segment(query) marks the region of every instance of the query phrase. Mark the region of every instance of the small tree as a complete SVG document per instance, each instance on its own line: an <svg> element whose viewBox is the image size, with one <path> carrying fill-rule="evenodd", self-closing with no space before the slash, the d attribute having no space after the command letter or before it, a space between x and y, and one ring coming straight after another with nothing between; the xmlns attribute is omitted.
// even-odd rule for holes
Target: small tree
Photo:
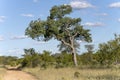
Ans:
<svg viewBox="0 0 120 80"><path fill-rule="evenodd" d="M90 44L86 45L85 46L86 50L87 48L88 53L92 53L94 48L94 45L88 45Z"/></svg>
<svg viewBox="0 0 120 80"><path fill-rule="evenodd" d="M90 63L93 59L93 50L94 46L89 44L87 45L85 45L85 47L87 50L86 55L87 53L88 58L87 56L87 59Z"/></svg>
<svg viewBox="0 0 120 80"><path fill-rule="evenodd" d="M28 49L24 49L24 53L26 53L22 56L24 57L22 62L22 66L25 67L25 66L30 67L36 67L39 63L40 65L40 58L38 53L36 52L34 52L36 51L32 48Z"/></svg>
<svg viewBox="0 0 120 80"><path fill-rule="evenodd" d="M101 61L101 64L105 64L106 66L106 64L110 65L111 64L115 64L116 62L116 64L120 63L120 35L115 34L115 38L113 40L109 40L109 41L105 43L99 44L99 48L97 52L98 56L98 58L97 58L100 63Z"/></svg>
<svg viewBox="0 0 120 80"><path fill-rule="evenodd" d="M91 40L90 33L89 35L89 30L86 30L82 28L84 27L80 24L81 20L80 18L72 18L68 17L68 13L69 15L72 11L72 10L71 6L67 5L62 5L60 6L56 6L52 7L52 9L50 11L50 16L48 16L46 21L40 20L40 19L33 21L31 21L28 27L25 32L25 34L33 39L42 40L47 41L53 38L56 39L62 43L60 44L63 44L65 48L67 48L71 53L73 57L73 59L75 66L79 65L77 63L76 52L77 46L76 48L76 43L78 44L77 40L80 40L90 42Z"/></svg>

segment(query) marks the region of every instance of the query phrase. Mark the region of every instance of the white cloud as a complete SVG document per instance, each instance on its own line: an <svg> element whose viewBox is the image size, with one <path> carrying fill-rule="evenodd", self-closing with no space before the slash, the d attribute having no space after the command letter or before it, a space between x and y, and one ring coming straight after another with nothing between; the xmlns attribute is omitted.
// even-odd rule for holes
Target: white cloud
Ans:
<svg viewBox="0 0 120 80"><path fill-rule="evenodd" d="M34 43L36 45L45 44L49 42L42 41L38 41Z"/></svg>
<svg viewBox="0 0 120 80"><path fill-rule="evenodd" d="M120 18L119 17L118 22L120 22Z"/></svg>
<svg viewBox="0 0 120 80"><path fill-rule="evenodd" d="M41 17L44 17L44 15L42 14L38 15Z"/></svg>
<svg viewBox="0 0 120 80"><path fill-rule="evenodd" d="M11 49L5 50L0 50L0 55L1 55L4 56L2 55L7 56L14 56L21 57L24 53L23 49L15 48Z"/></svg>
<svg viewBox="0 0 120 80"><path fill-rule="evenodd" d="M100 13L96 15L104 16L108 16L108 14L106 13Z"/></svg>
<svg viewBox="0 0 120 80"><path fill-rule="evenodd" d="M0 36L0 41L3 41L4 40L3 36Z"/></svg>
<svg viewBox="0 0 120 80"><path fill-rule="evenodd" d="M34 17L34 15L32 14L21 14L21 16L28 17Z"/></svg>
<svg viewBox="0 0 120 80"><path fill-rule="evenodd" d="M6 17L4 16L0 16L0 22L4 22L4 21Z"/></svg>
<svg viewBox="0 0 120 80"><path fill-rule="evenodd" d="M15 48L16 49L11 49L6 52L10 53L14 53L19 52L19 49Z"/></svg>
<svg viewBox="0 0 120 80"><path fill-rule="evenodd" d="M33 0L34 3L35 1L35 3L39 1L40 0Z"/></svg>
<svg viewBox="0 0 120 80"><path fill-rule="evenodd" d="M105 16L109 15L107 13L102 13L101 15Z"/></svg>
<svg viewBox="0 0 120 80"><path fill-rule="evenodd" d="M3 50L0 49L0 56L3 56L3 52L4 54Z"/></svg>
<svg viewBox="0 0 120 80"><path fill-rule="evenodd" d="M15 56L19 57L23 55L24 53L24 51L18 48L14 48L14 49L5 50L7 51L3 53L7 53L7 55L11 56Z"/></svg>
<svg viewBox="0 0 120 80"><path fill-rule="evenodd" d="M22 35L24 36L14 36L10 38L13 40L24 39L28 38L29 37Z"/></svg>
<svg viewBox="0 0 120 80"><path fill-rule="evenodd" d="M104 26L104 24L100 22L93 23L91 22L86 22L86 23L82 25L86 26L95 27L101 26Z"/></svg>
<svg viewBox="0 0 120 80"><path fill-rule="evenodd" d="M70 4L72 8L77 9L79 9L90 8L95 7L93 5L85 1L78 1L74 0L76 1L71 1Z"/></svg>
<svg viewBox="0 0 120 80"><path fill-rule="evenodd" d="M120 8L120 2L117 2L110 4L109 7L114 8Z"/></svg>

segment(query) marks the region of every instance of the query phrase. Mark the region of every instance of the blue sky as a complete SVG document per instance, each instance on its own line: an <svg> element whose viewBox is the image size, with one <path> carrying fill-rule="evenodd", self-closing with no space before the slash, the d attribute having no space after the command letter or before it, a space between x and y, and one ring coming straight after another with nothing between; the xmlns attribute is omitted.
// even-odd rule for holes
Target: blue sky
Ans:
<svg viewBox="0 0 120 80"><path fill-rule="evenodd" d="M44 50L48 50L54 52L52 53L58 52L57 45L59 42L55 40L53 40L46 42L41 42L43 41L38 42L33 40L32 39L25 36L24 35L25 30L31 20L35 20L39 18L43 19L44 21L49 14L49 10L50 10L52 6L57 5L67 4L71 5L73 9L73 13L69 16L74 17L80 17L82 20L81 24L83 25L85 29L89 29L91 30L90 32L92 35L93 42L90 44L94 44L96 48L97 47L99 43L108 42L106 41L110 40L114 38L114 33L120 34L120 1L118 0L75 0L0 0L0 55L6 55L19 56L23 54L24 54L23 49L26 48L35 48L37 52L38 51L41 52ZM85 50L83 45L87 43L82 42L81 45L80 53L84 52Z"/></svg>

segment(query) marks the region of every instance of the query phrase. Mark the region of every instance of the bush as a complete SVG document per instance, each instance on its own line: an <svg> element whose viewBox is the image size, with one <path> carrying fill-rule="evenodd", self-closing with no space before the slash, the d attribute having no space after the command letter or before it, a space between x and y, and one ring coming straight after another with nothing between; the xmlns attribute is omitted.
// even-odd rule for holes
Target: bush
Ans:
<svg viewBox="0 0 120 80"><path fill-rule="evenodd" d="M74 75L75 78L79 78L80 77L80 73L79 72L75 72Z"/></svg>

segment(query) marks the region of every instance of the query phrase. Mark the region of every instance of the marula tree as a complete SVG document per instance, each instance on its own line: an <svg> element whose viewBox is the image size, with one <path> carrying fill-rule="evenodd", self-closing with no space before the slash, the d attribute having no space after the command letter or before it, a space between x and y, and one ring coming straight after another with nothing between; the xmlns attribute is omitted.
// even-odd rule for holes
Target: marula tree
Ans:
<svg viewBox="0 0 120 80"><path fill-rule="evenodd" d="M72 10L71 6L67 5L63 5L59 6L56 6L52 7L51 11L50 9L50 14L45 21L43 20L38 19L38 20L31 21L25 32L25 36L26 35L31 38L39 41L40 40L47 41L53 38L58 40L59 41L60 41L64 48L68 49L69 51L70 52L71 52L75 66L77 66L78 65L76 55L76 51L78 47L75 45L78 45L78 41L80 40L88 42L91 42L91 39L90 35L89 30L86 30L82 28L84 27L80 24L81 20L80 18L74 18L68 17L68 13L69 15L72 11Z"/></svg>

